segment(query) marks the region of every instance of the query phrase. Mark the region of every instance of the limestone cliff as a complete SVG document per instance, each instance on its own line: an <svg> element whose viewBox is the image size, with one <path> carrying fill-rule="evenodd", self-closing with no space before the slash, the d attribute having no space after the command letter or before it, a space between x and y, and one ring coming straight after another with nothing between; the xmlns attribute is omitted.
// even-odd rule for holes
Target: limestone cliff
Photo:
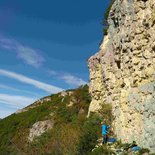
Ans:
<svg viewBox="0 0 155 155"><path fill-rule="evenodd" d="M100 51L89 59L90 79L90 92L92 95L92 100L89 111L98 111L103 104L112 104L113 112L115 118L113 123L115 132L118 138L125 142L131 142L134 140L141 146L150 148L151 152L155 152L155 0L115 0L110 12L108 20L109 25L108 34L104 38L103 42L100 47Z"/></svg>

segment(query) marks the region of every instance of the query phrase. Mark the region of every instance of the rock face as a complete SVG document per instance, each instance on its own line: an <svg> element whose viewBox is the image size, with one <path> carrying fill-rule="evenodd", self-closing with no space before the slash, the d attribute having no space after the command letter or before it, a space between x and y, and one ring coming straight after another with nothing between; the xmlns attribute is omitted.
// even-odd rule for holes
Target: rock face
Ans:
<svg viewBox="0 0 155 155"><path fill-rule="evenodd" d="M140 146L147 147L153 152L155 152L155 0L115 0L110 12L108 20L109 25L108 34L104 38L103 42L100 47L100 51L89 59L90 79L90 92L92 96L92 101L88 112L99 110L103 104L112 104L114 117L115 117L113 124L116 136L124 142L131 142L135 140Z"/></svg>
<svg viewBox="0 0 155 155"><path fill-rule="evenodd" d="M30 130L29 137L28 136L29 141L33 141L35 137L41 136L43 133L50 129L52 129L54 124L53 121L49 120L45 120L47 121L40 121L35 123Z"/></svg>

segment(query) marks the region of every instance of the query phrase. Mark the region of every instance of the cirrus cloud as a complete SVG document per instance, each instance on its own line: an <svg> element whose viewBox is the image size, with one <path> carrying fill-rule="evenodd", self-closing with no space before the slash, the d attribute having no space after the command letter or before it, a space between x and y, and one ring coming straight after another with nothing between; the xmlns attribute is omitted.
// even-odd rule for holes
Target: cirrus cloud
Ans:
<svg viewBox="0 0 155 155"><path fill-rule="evenodd" d="M63 91L63 89L49 84L41 82L42 81L38 81L23 75L15 73L16 72L11 72L6 70L0 69L0 75L8 77L14 79L23 83L25 83L36 87L37 88L41 89L49 93L57 93Z"/></svg>
<svg viewBox="0 0 155 155"><path fill-rule="evenodd" d="M37 68L41 66L45 60L41 55L38 49L34 49L30 47L26 46L25 46L22 44L13 39L7 38L0 35L0 47L9 51L14 52L16 53L17 57L18 58L24 61L24 63L25 63L34 67Z"/></svg>
<svg viewBox="0 0 155 155"><path fill-rule="evenodd" d="M29 105L30 104L34 103L37 99L35 98L28 97L24 96L5 94L1 94L0 92L0 118L3 118L13 113L19 109L21 109Z"/></svg>
<svg viewBox="0 0 155 155"><path fill-rule="evenodd" d="M26 106L33 103L35 100L36 102L36 98L31 98L23 96L18 96L6 94L0 94L0 103L9 104L7 105L16 106Z"/></svg>
<svg viewBox="0 0 155 155"><path fill-rule="evenodd" d="M76 87L87 84L89 83L85 81L81 78L76 76L69 73L55 72L57 71L52 70L48 70L47 72L50 76L54 76L62 80L67 84L71 86L74 86Z"/></svg>
<svg viewBox="0 0 155 155"><path fill-rule="evenodd" d="M68 85L79 86L87 84L87 82L80 78L73 75L67 73L67 74L62 75L61 78L62 79L66 82L64 83L70 84Z"/></svg>

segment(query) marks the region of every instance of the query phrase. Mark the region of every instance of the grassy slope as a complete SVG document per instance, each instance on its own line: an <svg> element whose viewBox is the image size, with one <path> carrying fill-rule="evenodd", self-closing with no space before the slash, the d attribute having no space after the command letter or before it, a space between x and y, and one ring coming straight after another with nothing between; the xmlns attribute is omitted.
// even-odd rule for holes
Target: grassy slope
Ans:
<svg viewBox="0 0 155 155"><path fill-rule="evenodd" d="M88 92L88 86L84 86L72 91L74 92L70 97L69 95L64 98L58 94L52 95L51 98L52 100L49 102L45 102L41 105L22 113L12 115L0 121L0 154L4 155L9 154L13 155L14 154L20 155L25 154L31 155L47 154L58 155L65 154L69 155L80 154L87 154L95 147L96 141L100 134L100 128L98 116L94 115L87 119L88 108L91 100L90 96ZM35 139L33 143L29 143L27 139L30 129L34 123L40 121L49 119L54 119L55 124L53 129L52 129L36 139ZM74 105L70 107L67 106L72 99L74 99ZM53 112L53 116L49 115Z"/></svg>

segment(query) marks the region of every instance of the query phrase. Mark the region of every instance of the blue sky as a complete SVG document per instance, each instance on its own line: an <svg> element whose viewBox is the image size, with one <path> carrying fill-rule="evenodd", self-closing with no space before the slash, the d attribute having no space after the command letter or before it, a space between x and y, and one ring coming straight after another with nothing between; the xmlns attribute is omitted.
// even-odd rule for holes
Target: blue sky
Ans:
<svg viewBox="0 0 155 155"><path fill-rule="evenodd" d="M99 44L103 36L101 23L103 18L103 15L110 1L98 0L46 0L47 1L39 0L34 0L30 1L22 0L1 0L0 3L0 118L5 117L19 109L23 108L41 97L68 89L78 87L78 86L89 82L89 72L87 66L87 59L92 55L98 51Z"/></svg>

